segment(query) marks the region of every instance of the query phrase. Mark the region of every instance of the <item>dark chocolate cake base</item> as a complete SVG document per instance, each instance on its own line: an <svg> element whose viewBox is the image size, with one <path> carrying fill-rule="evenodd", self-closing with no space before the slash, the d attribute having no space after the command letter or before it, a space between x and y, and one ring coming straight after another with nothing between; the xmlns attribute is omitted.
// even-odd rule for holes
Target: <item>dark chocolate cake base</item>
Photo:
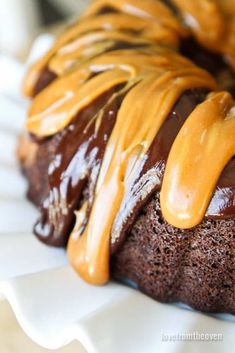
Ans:
<svg viewBox="0 0 235 353"><path fill-rule="evenodd" d="M111 271L114 278L125 282L129 281L134 282L141 291L161 302L182 302L198 310L205 312L228 312L235 315L235 220L204 220L199 226L189 230L183 230L172 227L164 221L161 214L159 200L159 193L156 193L142 211L119 251L111 257Z"/></svg>
<svg viewBox="0 0 235 353"><path fill-rule="evenodd" d="M193 229L185 230L174 228L165 222L160 211L159 196L158 191L151 198L138 216L129 233L125 235L125 240L117 252L111 256L111 276L118 281L135 283L141 291L161 302L182 302L198 310L205 312L223 312L235 314L235 220L218 220L206 219L198 226ZM29 198L36 204L40 203L40 199L47 188L46 179L42 182L46 173L48 162L47 158L38 158L42 162L38 164L27 152L28 160L23 169L29 181ZM40 147L40 157L45 157L49 146ZM41 183L38 182L38 175L41 175ZM25 147L21 144L21 148Z"/></svg>

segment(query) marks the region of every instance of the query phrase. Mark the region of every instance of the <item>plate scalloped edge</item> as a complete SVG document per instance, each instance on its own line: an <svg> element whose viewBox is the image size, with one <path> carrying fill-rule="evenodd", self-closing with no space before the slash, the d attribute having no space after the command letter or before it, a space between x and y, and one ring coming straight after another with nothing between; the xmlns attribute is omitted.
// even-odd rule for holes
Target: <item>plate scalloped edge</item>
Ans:
<svg viewBox="0 0 235 353"><path fill-rule="evenodd" d="M215 352L231 352L234 345L234 322L225 321L189 310L170 305L166 305L158 303L136 291L115 283L111 283L105 287L92 287L80 280L71 268L66 266L59 268L22 276L0 283L0 290L10 303L20 324L27 334L38 344L50 349L56 349L75 339L79 340L90 353L116 353L120 352L152 353L157 351L164 352L199 352L208 352L208 347ZM165 341L163 337L171 337L187 333L196 333L221 334L223 339L218 342L214 342L178 340Z"/></svg>

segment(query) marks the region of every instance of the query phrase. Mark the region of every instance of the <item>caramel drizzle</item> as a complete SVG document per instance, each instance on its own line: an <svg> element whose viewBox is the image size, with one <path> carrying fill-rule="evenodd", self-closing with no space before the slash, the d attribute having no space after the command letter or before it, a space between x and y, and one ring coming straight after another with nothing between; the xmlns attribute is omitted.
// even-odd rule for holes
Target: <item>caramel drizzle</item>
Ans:
<svg viewBox="0 0 235 353"><path fill-rule="evenodd" d="M222 171L226 165L235 153L235 115L234 102L230 94L226 92L210 93L207 100L198 106L191 114L180 131L171 149L165 171L161 193L161 208L165 218L169 223L179 228L192 228L201 222L209 205L212 195Z"/></svg>
<svg viewBox="0 0 235 353"><path fill-rule="evenodd" d="M203 46L216 52L224 55L234 70L235 68L235 2L232 0L199 0L195 1L183 0L171 0L177 6L184 17L185 22L190 28L197 39Z"/></svg>
<svg viewBox="0 0 235 353"><path fill-rule="evenodd" d="M70 28L55 44L48 54L32 67L25 81L25 93L31 95L42 70L47 67L58 75L57 79L36 96L31 107L26 126L31 133L41 137L53 135L66 127L78 113L105 92L120 84L125 84L127 93L119 110L116 123L107 145L96 187L94 201L88 223L83 234L79 236L87 205L77 212L77 222L69 240L68 251L71 263L82 277L93 284L103 284L109 279L109 254L110 234L117 214L125 197L139 173L151 144L175 103L185 90L198 87L216 89L216 85L211 76L171 50L164 47L151 46L155 43L162 43L167 37L167 44L176 47L179 37L186 34L182 25L167 7L157 0L97 0L88 8L81 21ZM198 224L204 216L218 178L225 165L234 153L233 134L234 129L233 108L233 101L227 93L214 93L191 114L178 136L171 151L164 178L161 199L163 215L173 225L183 228L192 227ZM225 29L224 21L214 2L200 0L196 3L182 0L172 0L187 18L188 13L195 19L197 26L191 26L195 35L204 45L227 54L229 59L233 63L233 31L229 26L233 26L233 22L230 18ZM107 51L120 42L147 45L147 48ZM106 6L112 7L121 13L95 16ZM201 184L205 163L213 167ZM214 18L210 24L206 15L213 14ZM226 15L229 8L221 5ZM184 143L187 150L181 149ZM139 30L140 38L135 35ZM217 150L219 144L220 154Z"/></svg>
<svg viewBox="0 0 235 353"><path fill-rule="evenodd" d="M170 11L159 0L150 0L140 1L140 7L136 7L136 0L120 1L97 1L93 2L81 20L76 23L65 32L55 43L45 56L31 66L24 81L23 88L25 95L32 96L34 88L39 78L43 68L47 67L57 75L61 75L67 72L73 65L78 64L82 61L88 60L97 55L104 49L113 45L118 42L123 41L130 44L143 43L141 44L160 43L176 47L179 39L179 34L183 35L186 31ZM122 13L113 13L96 16L94 16L106 6L111 6ZM159 14L163 20L159 22Z"/></svg>
<svg viewBox="0 0 235 353"><path fill-rule="evenodd" d="M194 66L187 60L172 51L158 47L160 48L136 50L135 49L127 50L119 50L101 55L85 64L80 66L70 73L61 77L47 87L35 98L29 111L29 117L26 122L26 128L32 133L38 136L49 136L61 130L70 123L75 115L85 107L94 101L94 99L118 84L133 81L133 83L145 77L150 73L155 73L155 78L164 71L181 70L176 72L182 71L182 67L185 67L182 73L187 74L187 68L192 69L195 75L198 75L198 80L201 81L201 88L208 81L210 86L211 79L204 71ZM89 78L94 73L100 74L90 79Z"/></svg>
<svg viewBox="0 0 235 353"><path fill-rule="evenodd" d="M152 74L134 87L126 96L119 111L116 124L107 145L95 191L95 198L87 226L81 237L77 237L76 232L70 236L68 248L68 252L71 263L78 273L87 281L94 284L103 284L109 280L109 245L112 226L121 204L129 185L131 185L138 174L145 156L154 138L177 100L183 92L191 87L201 87L209 83L204 72L199 75L195 66L188 69L180 69L173 71L166 71L159 77ZM210 78L211 87L214 87L214 82Z"/></svg>
<svg viewBox="0 0 235 353"><path fill-rule="evenodd" d="M164 27L171 29L171 31L176 31L176 33L181 34L186 33L181 24L169 8L160 1L158 0L117 0L96 0L92 2L92 3L83 14L82 18L85 18L96 15L96 14L101 12L105 7L113 8L114 10L129 14L148 20L148 22L156 21Z"/></svg>
<svg viewBox="0 0 235 353"><path fill-rule="evenodd" d="M224 38L225 24L224 17L221 10L218 5L217 1L205 0L190 1L186 0L173 0L174 4L179 8L187 24L192 30L195 35L200 42L208 47L209 46L213 46L219 42Z"/></svg>
<svg viewBox="0 0 235 353"><path fill-rule="evenodd" d="M118 42L123 41L130 44L143 43L160 43L171 46L176 47L179 41L179 38L188 35L187 30L166 5L157 0L95 0L90 6L79 21L69 28L56 42L46 55L29 69L23 87L25 95L32 96L34 88L44 67L48 67L52 71L58 75L62 75L76 65L88 60L104 51L109 49ZM204 46L215 51L225 55L231 66L235 69L235 6L232 0L199 0L195 1L181 0L172 0L172 2L181 12L186 23L200 43ZM96 16L96 14L101 12L105 7L110 7L119 12ZM138 39L135 33L139 33Z"/></svg>

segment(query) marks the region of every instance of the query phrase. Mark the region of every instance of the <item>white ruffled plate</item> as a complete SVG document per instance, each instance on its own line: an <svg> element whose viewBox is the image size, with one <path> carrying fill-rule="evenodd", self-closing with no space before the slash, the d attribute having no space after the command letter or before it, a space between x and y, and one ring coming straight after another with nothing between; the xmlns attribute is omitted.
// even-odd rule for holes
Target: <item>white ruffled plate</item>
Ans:
<svg viewBox="0 0 235 353"><path fill-rule="evenodd" d="M145 296L137 291L115 283L102 287L93 287L83 282L68 265L64 250L47 247L36 240L31 231L33 223L37 216L37 212L33 206L25 200L26 183L19 173L15 156L15 151L18 131L22 128L26 113L27 102L22 99L19 94L19 84L24 68L17 63L7 58L0 57L0 77L6 77L0 83L0 294L9 301L20 324L27 334L37 343L47 348L58 348L75 339L80 341L89 352L102 353L149 353L162 352L176 353L206 352L210 351L227 353L233 351L235 344L235 319L230 315L211 316L198 313L184 307L160 304ZM48 37L42 37L34 47L34 58L38 47L42 48L52 40ZM201 334L215 334L220 336L206 336L203 341Z"/></svg>

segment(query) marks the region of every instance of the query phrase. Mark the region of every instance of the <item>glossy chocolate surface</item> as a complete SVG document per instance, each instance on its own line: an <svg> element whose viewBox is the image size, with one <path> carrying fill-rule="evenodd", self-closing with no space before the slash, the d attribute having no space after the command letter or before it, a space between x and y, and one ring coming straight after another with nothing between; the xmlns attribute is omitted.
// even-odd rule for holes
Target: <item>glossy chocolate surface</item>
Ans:
<svg viewBox="0 0 235 353"><path fill-rule="evenodd" d="M107 103L114 91L113 90L98 99L75 118L73 123L69 125L66 129L57 135L58 142L54 158L51 162L48 169L49 194L41 208L41 218L35 225L35 234L44 241L53 245L65 245L70 231L73 227L75 219L74 212L81 205L81 201L84 197L83 192L86 188L89 205L88 211L89 213L94 194L94 190L100 166L108 138L114 125L118 109L122 100L121 96L107 106L104 110L104 114L97 130L97 121L95 118L100 109ZM94 119L90 119L93 115Z"/></svg>
<svg viewBox="0 0 235 353"><path fill-rule="evenodd" d="M48 169L49 194L41 207L41 217L35 226L35 232L40 239L49 244L57 246L65 245L69 234L74 226L75 220L74 212L81 207L83 201L87 200L89 205L86 213L85 226L93 203L95 187L106 144L114 126L118 110L124 96L120 96L105 107L103 117L99 120L90 118L95 117L98 111L107 103L113 92L112 91L99 98L90 106L83 110L66 129L51 138L57 140L56 151ZM205 97L205 90L192 90L185 93L179 100L166 121L160 130L146 156L145 162L138 178L131 189L131 193L125 199L114 223L112 235L112 251L116 251L128 230L135 220L142 207L156 190L160 189L168 154L174 140L185 120L191 112ZM235 213L235 203L234 199L235 185L235 160L231 160L222 174L209 207L206 217L215 219L233 217Z"/></svg>

